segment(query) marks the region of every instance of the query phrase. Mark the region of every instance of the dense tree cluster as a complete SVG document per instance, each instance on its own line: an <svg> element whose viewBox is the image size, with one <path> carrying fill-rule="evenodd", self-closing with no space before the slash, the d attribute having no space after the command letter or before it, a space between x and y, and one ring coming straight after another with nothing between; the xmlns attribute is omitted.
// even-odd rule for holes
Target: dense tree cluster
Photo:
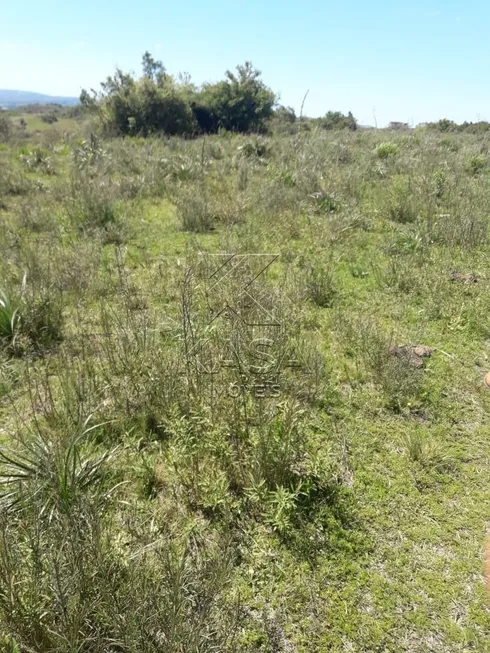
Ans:
<svg viewBox="0 0 490 653"><path fill-rule="evenodd" d="M490 123L486 121L480 121L475 123L466 121L460 124L448 119L440 119L439 121L425 124L424 126L429 129L445 133L446 132L464 132L478 134L484 132L488 132L490 129Z"/></svg>
<svg viewBox="0 0 490 653"><path fill-rule="evenodd" d="M238 132L260 132L265 130L267 121L272 117L276 96L261 80L260 73L248 62L236 68L236 72L227 71L225 79L215 84L205 84L199 88L192 84L185 75L177 79L168 73L160 61L155 61L148 51L143 56L143 75L138 79L117 69L114 75L101 84L101 93L82 91L80 100L84 106L97 110L105 126L116 133L146 135L157 132L173 135L194 135L200 133L214 133L221 129Z"/></svg>
<svg viewBox="0 0 490 653"><path fill-rule="evenodd" d="M97 112L107 130L118 135L148 135L153 133L192 136L204 133L215 133L221 130L245 133L261 133L272 129L279 131L293 131L298 128L296 114L292 108L278 105L275 93L262 81L260 73L250 62L237 66L235 72L227 71L223 80L216 83L206 83L199 87L191 83L188 76L182 75L176 78L167 72L162 62L156 60L146 51L142 61L142 76L137 78L118 69L102 83L100 93L83 91L80 98L82 106ZM339 112L328 112L324 118L316 120L303 119L302 124L305 128L310 122L327 129L357 129L356 121L351 112L346 116Z"/></svg>

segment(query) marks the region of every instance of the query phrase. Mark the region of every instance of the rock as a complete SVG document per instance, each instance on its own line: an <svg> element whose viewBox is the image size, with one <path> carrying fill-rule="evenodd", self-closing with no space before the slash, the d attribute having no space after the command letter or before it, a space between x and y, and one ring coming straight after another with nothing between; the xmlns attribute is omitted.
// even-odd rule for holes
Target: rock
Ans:
<svg viewBox="0 0 490 653"><path fill-rule="evenodd" d="M430 357L435 349L424 345L397 345L390 347L389 352L390 354L406 361L409 365L420 369L423 365L423 358Z"/></svg>
<svg viewBox="0 0 490 653"><path fill-rule="evenodd" d="M458 271L452 271L450 274L451 280L454 281L465 284L469 284L478 282L478 278L474 274L468 273L462 273Z"/></svg>

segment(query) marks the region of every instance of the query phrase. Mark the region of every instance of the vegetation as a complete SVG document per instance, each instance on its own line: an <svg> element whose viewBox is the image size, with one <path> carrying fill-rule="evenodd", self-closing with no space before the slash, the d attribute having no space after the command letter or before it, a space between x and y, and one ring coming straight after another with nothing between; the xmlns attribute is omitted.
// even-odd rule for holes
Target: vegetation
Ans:
<svg viewBox="0 0 490 653"><path fill-rule="evenodd" d="M347 116L339 112L328 111L324 118L320 120L320 124L323 128L327 130L344 129L349 129L353 131L357 130L357 122L350 111Z"/></svg>
<svg viewBox="0 0 490 653"><path fill-rule="evenodd" d="M140 80L117 72L96 98L85 98L94 115L59 114L51 126L35 114L11 114L0 155L0 647L4 651L164 652L485 651L490 623L482 571L490 471L488 411L490 395L481 380L488 369L487 263L490 177L487 136L461 132L329 129L320 121L299 120L290 108L272 108L274 98L250 65L200 90L170 75L147 54Z"/></svg>
<svg viewBox="0 0 490 653"><path fill-rule="evenodd" d="M480 121L476 123L464 121L464 123L458 124L451 120L446 119L442 119L434 123L428 123L426 128L444 133L447 132L466 132L474 134L484 134L490 130L490 123L486 121Z"/></svg>
<svg viewBox="0 0 490 653"><path fill-rule="evenodd" d="M119 70L102 84L102 93L90 96L86 90L81 93L81 102L85 107L97 111L106 130L119 135L129 134L144 135L159 132L171 135L194 135L198 133L215 133L222 129L238 132L264 131L267 120L272 116L275 94L264 85L257 70L249 62L237 67L236 74L227 71L225 80L215 84L206 84L198 90L186 77L177 80L167 73L162 63L155 60L147 51L142 58L143 75L139 80Z"/></svg>

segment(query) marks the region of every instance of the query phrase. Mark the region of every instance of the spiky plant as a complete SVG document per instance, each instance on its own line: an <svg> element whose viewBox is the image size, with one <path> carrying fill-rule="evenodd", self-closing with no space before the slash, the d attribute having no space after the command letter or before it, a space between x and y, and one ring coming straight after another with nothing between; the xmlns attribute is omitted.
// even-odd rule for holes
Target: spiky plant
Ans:
<svg viewBox="0 0 490 653"><path fill-rule="evenodd" d="M0 505L3 510L20 509L24 506L35 503L39 506L39 514L46 517L50 521L59 514L66 514L77 507L81 498L88 495L99 498L106 494L99 489L104 477L103 470L108 460L114 456L115 450L109 451L97 456L90 453L88 440L90 432L100 425L90 426L86 420L78 432L66 438L51 437L38 428L36 433L21 441L20 446L10 450L4 449L0 450ZM107 491L112 494L113 488Z"/></svg>
<svg viewBox="0 0 490 653"><path fill-rule="evenodd" d="M19 306L17 302L3 290L0 290L0 341L10 346L15 345L15 340L19 330L20 322Z"/></svg>

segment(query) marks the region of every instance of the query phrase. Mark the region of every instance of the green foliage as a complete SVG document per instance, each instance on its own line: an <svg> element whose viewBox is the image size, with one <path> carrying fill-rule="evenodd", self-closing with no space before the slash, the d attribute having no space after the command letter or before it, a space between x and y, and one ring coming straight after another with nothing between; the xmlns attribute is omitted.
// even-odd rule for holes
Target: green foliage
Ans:
<svg viewBox="0 0 490 653"><path fill-rule="evenodd" d="M410 179L398 174L393 180L386 197L386 208L389 219L401 223L413 222L417 216L417 207L414 190Z"/></svg>
<svg viewBox="0 0 490 653"><path fill-rule="evenodd" d="M357 128L357 122L352 113L350 112L346 115L345 115L338 111L328 111L324 118L320 119L319 123L322 128L328 130L337 130L348 129L354 132Z"/></svg>
<svg viewBox="0 0 490 653"><path fill-rule="evenodd" d="M236 73L227 70L225 80L215 84L204 86L193 102L193 109L201 131L206 132L215 132L220 128L236 132L261 132L265 130L267 121L272 115L276 95L260 80L260 72L254 68L250 61L236 67Z"/></svg>
<svg viewBox="0 0 490 653"><path fill-rule="evenodd" d="M42 114L41 116L41 120L47 124L53 124L57 122L58 120L57 115L53 113L50 113L46 114Z"/></svg>
<svg viewBox="0 0 490 653"><path fill-rule="evenodd" d="M260 79L260 73L249 62L237 67L236 72L227 71L225 80L196 89L185 78L179 82L166 73L162 63L154 60L147 51L143 58L143 75L139 80L118 70L102 84L102 93L90 96L87 91L82 91L80 99L83 106L98 113L106 129L120 135L140 135L147 136L154 133L164 133L170 135L194 135L198 133L214 133L221 129L239 132L260 132L265 130L267 121L272 115L275 96Z"/></svg>
<svg viewBox="0 0 490 653"><path fill-rule="evenodd" d="M486 263L488 225L487 166L467 164L488 154L485 139L467 132L388 134L399 155L378 159L379 130L331 132L303 117L301 129L283 112L281 132L269 118L275 136L219 134L197 139L146 137L107 139L85 122L74 136L31 134L0 147L0 281L8 297L3 299L5 336L0 355L0 650L22 651L258 653L268 651L446 651L486 650L490 620L479 575L490 473L487 418L490 398L482 379L488 368L486 342L489 338ZM148 56L142 81L159 88L173 83L190 105L200 92L185 79L174 80ZM409 353L421 342L434 350L422 362ZM57 175L42 178L44 157L50 158ZM29 168L23 157L40 160Z"/></svg>
<svg viewBox="0 0 490 653"><path fill-rule="evenodd" d="M333 268L332 264L323 264L319 262L312 261L307 264L306 273L306 295L313 303L322 308L327 308L331 307L337 296L338 292L333 274Z"/></svg>
<svg viewBox="0 0 490 653"><path fill-rule="evenodd" d="M0 485L2 489L0 496L0 504L4 510L32 508L34 502L37 505L40 517L44 516L48 521L59 519L80 508L80 497L89 495L100 500L103 495L95 490L101 481L102 466L110 460L112 453L108 451L97 457L82 454L80 447L88 439L89 435L97 426L90 427L86 420L77 432L55 440L46 433L39 431L36 437L22 440L18 450L0 452Z"/></svg>
<svg viewBox="0 0 490 653"><path fill-rule="evenodd" d="M19 314L19 304L8 294L4 291L0 290L0 342L11 347L15 347L15 340L19 330L20 315Z"/></svg>
<svg viewBox="0 0 490 653"><path fill-rule="evenodd" d="M396 155L398 152L398 148L396 144L391 142L384 142L379 144L376 148L375 153L376 151L376 156L380 159L387 159L392 156Z"/></svg>
<svg viewBox="0 0 490 653"><path fill-rule="evenodd" d="M457 129L457 125L454 121L447 119L441 119L435 123L430 123L426 126L430 129L436 130L444 133L458 130Z"/></svg>
<svg viewBox="0 0 490 653"><path fill-rule="evenodd" d="M40 352L58 342L61 338L62 312L62 305L60 297L51 289L41 286L36 287L34 291L30 283L17 298L0 290L0 345L4 346L9 352L18 355L31 350Z"/></svg>
<svg viewBox="0 0 490 653"><path fill-rule="evenodd" d="M473 134L486 134L490 129L490 123L486 121L480 121L475 123L466 121L460 124L448 119L442 119L436 122L427 124L426 127L431 130L445 133L450 132L463 132Z"/></svg>
<svg viewBox="0 0 490 653"><path fill-rule="evenodd" d="M486 157L480 154L478 154L470 157L466 162L466 169L471 175L475 176L482 172L486 168L487 164Z"/></svg>
<svg viewBox="0 0 490 653"><path fill-rule="evenodd" d="M194 119L190 107L171 78L166 77L155 83L152 78L145 77L136 81L130 76L117 71L113 78L108 79L103 86L104 92L100 108L107 128L113 130L119 134L142 135L146 136L152 133L161 132L171 135L180 134L193 134L195 127Z"/></svg>

